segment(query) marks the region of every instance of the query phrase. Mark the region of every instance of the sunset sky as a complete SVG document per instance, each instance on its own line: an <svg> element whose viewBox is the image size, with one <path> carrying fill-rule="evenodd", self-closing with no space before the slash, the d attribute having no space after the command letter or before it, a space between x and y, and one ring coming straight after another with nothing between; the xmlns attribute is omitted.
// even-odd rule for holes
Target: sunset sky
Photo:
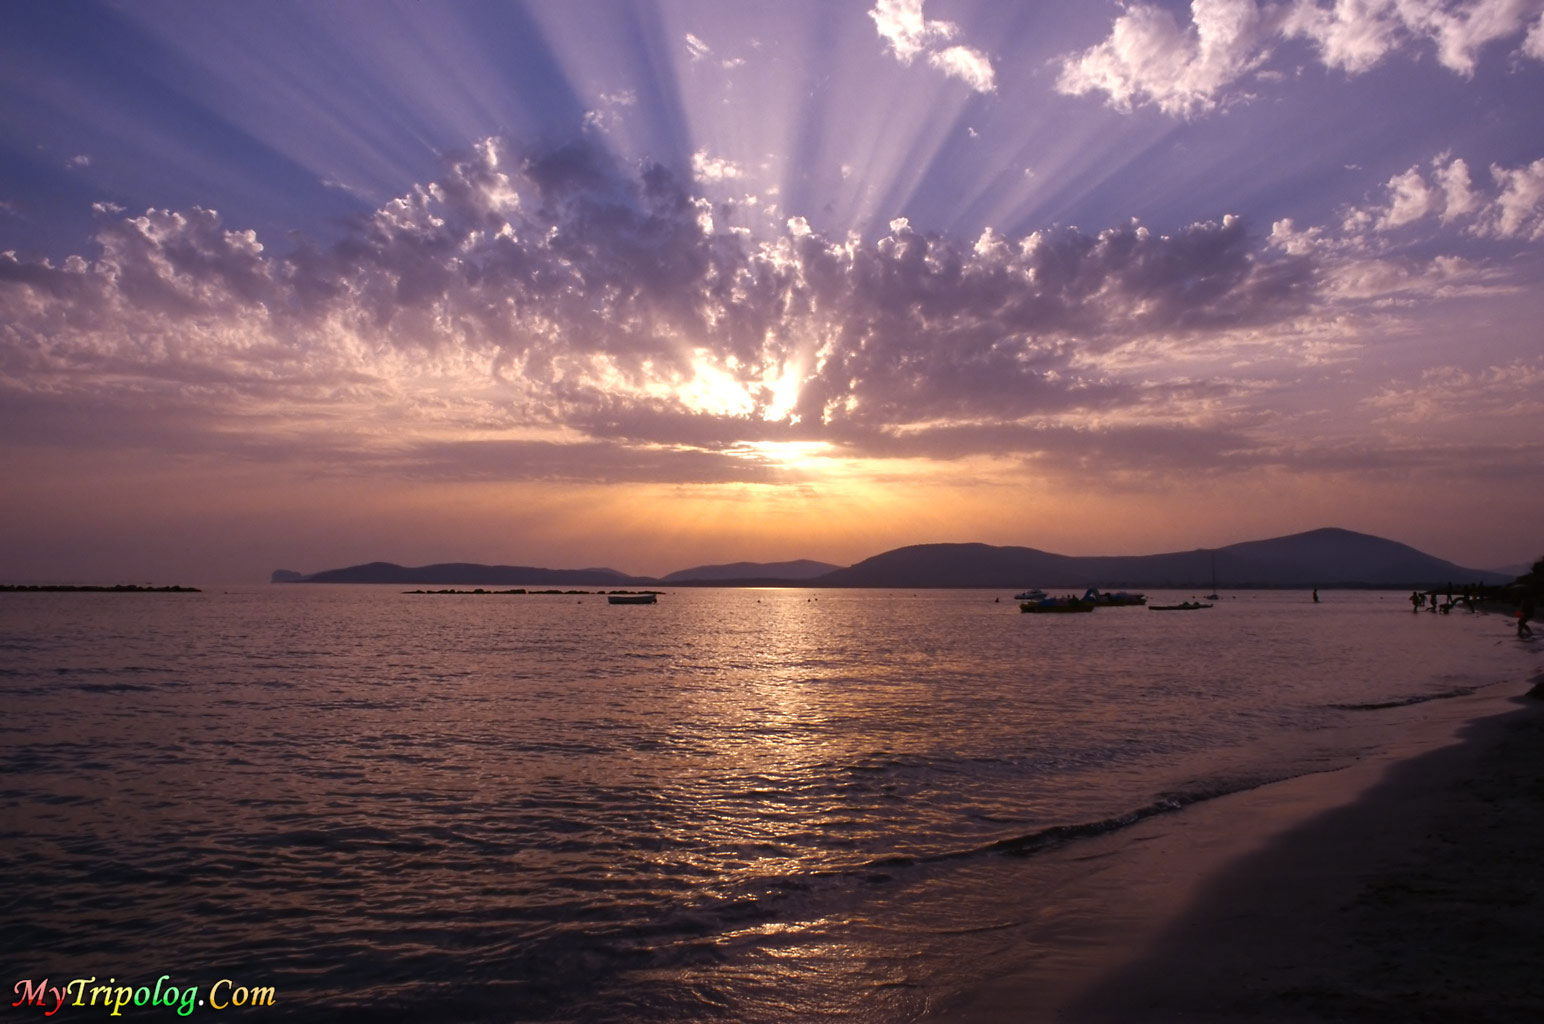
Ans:
<svg viewBox="0 0 1544 1024"><path fill-rule="evenodd" d="M0 4L0 580L260 581L275 567L311 571L369 560L498 562L656 574L711 561L811 558L846 564L898 545L941 540L1020 544L1068 554L1138 554L1231 543L1332 525L1388 536L1475 568L1530 561L1544 544L1544 0L1197 0L1192 4L868 0L501 3L58 2Z"/></svg>

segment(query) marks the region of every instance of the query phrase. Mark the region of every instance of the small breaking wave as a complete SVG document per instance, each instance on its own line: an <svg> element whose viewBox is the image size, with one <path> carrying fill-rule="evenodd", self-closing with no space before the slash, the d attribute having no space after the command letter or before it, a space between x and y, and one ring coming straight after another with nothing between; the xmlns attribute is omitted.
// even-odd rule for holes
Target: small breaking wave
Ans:
<svg viewBox="0 0 1544 1024"><path fill-rule="evenodd" d="M1428 702L1468 696L1477 692L1478 687L1460 687L1434 693L1424 694L1392 699L1385 701L1361 703L1339 703L1328 705L1331 709L1349 711L1365 711L1382 710L1415 705Z"/></svg>

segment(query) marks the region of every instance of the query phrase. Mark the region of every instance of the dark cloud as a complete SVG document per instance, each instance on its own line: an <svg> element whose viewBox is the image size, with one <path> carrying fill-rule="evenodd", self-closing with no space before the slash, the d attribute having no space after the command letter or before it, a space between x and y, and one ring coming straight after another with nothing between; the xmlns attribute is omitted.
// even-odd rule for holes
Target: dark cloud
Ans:
<svg viewBox="0 0 1544 1024"><path fill-rule="evenodd" d="M689 484L750 483L787 483L799 480L800 473L749 451L700 449L652 445L640 446L597 441L574 443L535 441L458 441L417 444L382 468L420 479L452 481L539 481L569 483L642 483L660 481Z"/></svg>
<svg viewBox="0 0 1544 1024"><path fill-rule="evenodd" d="M161 407L197 409L203 419L243 403L298 402L368 416L372 405L398 417L424 395L464 402L461 414L512 428L568 428L592 439L567 453L601 477L615 474L600 447L673 479L690 460L638 454L649 444L716 451L745 440L826 440L856 454L1039 450L1052 435L1013 426L1032 417L1121 410L1150 399L1144 387L1099 368L1099 356L1143 337L1174 346L1206 346L1218 331L1281 323L1310 309L1317 299L1311 256L1270 255L1236 216L1161 235L1134 223L1092 234L1060 227L1017 239L960 240L913 232L902 220L876 240L833 239L799 229L767 236L753 204L710 203L664 166L625 167L587 143L524 156L491 139L446 166L440 178L384 205L328 249L301 242L276 256L250 231L232 230L212 210L152 211L103 225L93 255L58 266L0 258L0 386L9 397L104 396L119 408L156 393ZM496 462L545 465L550 448L513 445ZM486 448L462 447L474 464L487 464Z"/></svg>

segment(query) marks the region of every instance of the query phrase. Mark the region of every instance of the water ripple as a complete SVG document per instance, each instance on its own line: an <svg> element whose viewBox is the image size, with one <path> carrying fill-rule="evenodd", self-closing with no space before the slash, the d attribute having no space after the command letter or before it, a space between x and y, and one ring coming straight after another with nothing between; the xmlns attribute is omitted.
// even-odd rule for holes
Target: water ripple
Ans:
<svg viewBox="0 0 1544 1024"><path fill-rule="evenodd" d="M24 595L0 596L0 696L15 727L0 752L1 957L25 975L244 977L282 992L281 1019L642 1020L908 1019L929 1004L929 979L970 976L972 941L1034 914L1013 865L1218 794L1342 762L1368 742L1349 730L1412 703L1464 695L1511 670L1510 649L1490 645L1483 619L1436 623L1392 613L1375 632L1357 625L1385 610L1368 594L1356 614L1324 619L1302 603L1266 594L1178 624L1124 609L1100 610L1097 631L1035 620L977 593L729 591L671 593L640 617L597 603L450 603L360 588L241 588L179 604L39 602ZM981 909L981 922L960 928L962 899Z"/></svg>

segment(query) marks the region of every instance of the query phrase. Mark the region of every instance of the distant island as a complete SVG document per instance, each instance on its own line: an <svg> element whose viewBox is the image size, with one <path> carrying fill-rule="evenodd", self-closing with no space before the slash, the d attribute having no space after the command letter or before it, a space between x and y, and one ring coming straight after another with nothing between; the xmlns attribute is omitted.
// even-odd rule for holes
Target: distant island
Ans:
<svg viewBox="0 0 1544 1024"><path fill-rule="evenodd" d="M417 589L403 592L414 595L459 596L633 596L644 594L657 594L659 591L635 590L591 590L561 589L529 590L525 588L518 588L499 590L477 588L472 590L462 589L443 589L433 590Z"/></svg>
<svg viewBox="0 0 1544 1024"><path fill-rule="evenodd" d="M130 593L200 593L199 588L176 586L147 586L123 584L115 585L80 585L44 584L42 585L0 585L0 592Z"/></svg>
<svg viewBox="0 0 1544 1024"><path fill-rule="evenodd" d="M912 546L889 551L820 578L821 586L928 587L1015 587L1022 582L1043 588L1138 587L1173 589L1323 587L1392 587L1426 589L1460 583L1498 585L1512 581L1504 574L1462 567L1394 541L1334 527L1287 536L1208 549L1140 556L1068 557L1024 547L995 547L978 544L941 544Z"/></svg>
<svg viewBox="0 0 1544 1024"><path fill-rule="evenodd" d="M1462 567L1395 541L1338 528L1324 528L1293 535L1214 548L1140 556L1065 556L1031 548L970 543L922 544L893 549L842 569L810 560L770 563L741 562L684 569L659 578L629 576L613 569L597 568L572 570L470 563L446 563L417 567L378 562L308 574L278 569L271 578L276 583L364 583L413 585L446 584L502 586L538 584L565 586L783 586L873 588L1159 588L1168 589L1341 587L1434 589L1449 585L1510 583L1512 575Z"/></svg>
<svg viewBox="0 0 1544 1024"><path fill-rule="evenodd" d="M514 584L534 584L580 586L616 586L651 581L631 577L614 570L605 568L568 570L524 566L490 565L471 563L442 563L419 567L407 567L385 562L374 562L304 575L290 570L278 570L271 577L272 582L333 583L366 583L408 585L451 584L506 586Z"/></svg>

